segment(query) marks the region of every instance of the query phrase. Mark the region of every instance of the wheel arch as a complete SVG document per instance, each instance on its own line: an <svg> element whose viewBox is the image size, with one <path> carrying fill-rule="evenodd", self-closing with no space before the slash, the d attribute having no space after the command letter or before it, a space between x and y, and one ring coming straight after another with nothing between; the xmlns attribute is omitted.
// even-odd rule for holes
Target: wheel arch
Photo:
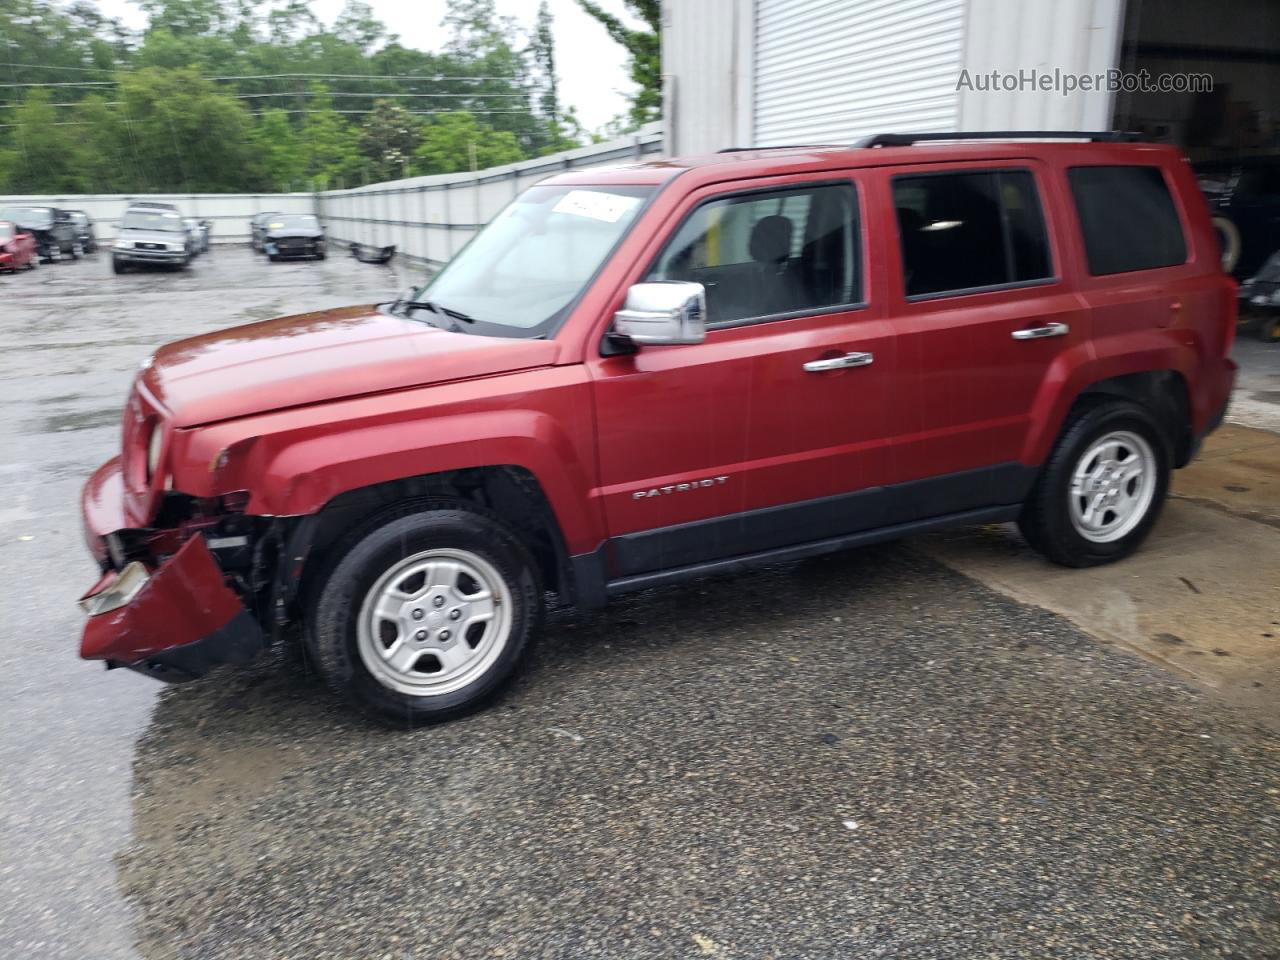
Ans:
<svg viewBox="0 0 1280 960"><path fill-rule="evenodd" d="M1188 383L1179 370L1151 370L1109 377L1086 385L1079 393L1077 401L1100 397L1118 397L1137 403L1154 413L1165 429L1175 467L1184 467L1194 455L1194 442L1191 418Z"/></svg>
<svg viewBox="0 0 1280 960"><path fill-rule="evenodd" d="M1076 367L1066 364L1045 380L1031 414L1032 423L1021 461L1033 466L1043 464L1078 404L1087 398L1114 397L1128 399L1152 411L1164 427L1175 467L1185 466L1195 454L1195 444L1188 372L1196 369L1195 359L1187 350L1172 348L1167 344L1131 342L1122 350L1096 357Z"/></svg>
<svg viewBox="0 0 1280 960"><path fill-rule="evenodd" d="M574 604L576 592L564 536L550 502L538 478L527 468L511 464L457 469L395 479L345 491L329 500L318 512L299 519L295 531L296 544L281 554L278 595L287 606L305 593L328 566L330 551L348 534L376 524L379 515L408 502L452 500L477 505L512 527L525 543L539 567L544 583L566 605ZM292 620L296 609L284 617Z"/></svg>

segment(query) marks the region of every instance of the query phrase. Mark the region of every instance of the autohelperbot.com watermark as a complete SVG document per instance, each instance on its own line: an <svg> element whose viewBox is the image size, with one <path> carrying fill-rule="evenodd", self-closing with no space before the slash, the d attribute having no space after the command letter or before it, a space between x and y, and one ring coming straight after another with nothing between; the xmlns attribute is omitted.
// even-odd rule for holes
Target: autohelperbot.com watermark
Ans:
<svg viewBox="0 0 1280 960"><path fill-rule="evenodd" d="M1148 70L1126 71L1115 69L1094 73L1076 73L1056 68L1049 70L1027 68L1009 72L997 70L976 73L962 68L955 89L977 92L1017 92L1024 91L1054 93L1067 96L1077 92L1140 93L1200 93L1213 91L1213 78L1211 74L1186 72L1152 73Z"/></svg>

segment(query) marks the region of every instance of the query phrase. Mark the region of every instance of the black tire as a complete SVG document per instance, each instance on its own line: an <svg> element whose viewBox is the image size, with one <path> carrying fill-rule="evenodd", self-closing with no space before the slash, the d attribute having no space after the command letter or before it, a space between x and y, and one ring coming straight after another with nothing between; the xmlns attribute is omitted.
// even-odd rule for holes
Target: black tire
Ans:
<svg viewBox="0 0 1280 960"><path fill-rule="evenodd" d="M72 244L70 255L73 261L78 261L82 256L82 249L80 244L77 242Z"/></svg>
<svg viewBox="0 0 1280 960"><path fill-rule="evenodd" d="M268 258L270 262L278 262L279 259L277 255L273 254L268 254Z"/></svg>
<svg viewBox="0 0 1280 960"><path fill-rule="evenodd" d="M1255 333L1258 339L1266 343L1275 343L1280 342L1280 311L1269 311L1256 319L1255 324Z"/></svg>
<svg viewBox="0 0 1280 960"><path fill-rule="evenodd" d="M1157 521L1168 491L1172 457L1167 436L1159 421L1144 407L1130 401L1118 399L1100 399L1082 402L1073 410L1028 499L1017 522L1022 533L1031 546L1051 561L1068 567L1088 567L1113 562L1131 554L1142 543ZM1126 534L1108 542L1098 542L1082 535L1073 522L1071 511L1071 485L1075 468L1097 440L1115 431L1130 432L1145 440L1155 461L1153 495L1140 519Z"/></svg>
<svg viewBox="0 0 1280 960"><path fill-rule="evenodd" d="M112 261L112 267L113 273L118 275L126 272L127 266L119 259L113 256Z"/></svg>
<svg viewBox="0 0 1280 960"><path fill-rule="evenodd" d="M519 536L497 518L471 504L449 500L410 502L387 512L341 541L330 554L329 565L320 571L308 590L306 643L308 658L331 689L365 712L386 722L402 726L444 721L474 711L494 697L511 678L530 643L540 629L544 611L543 590L539 569ZM410 556L435 549L466 551L484 560L501 578L511 602L505 644L485 670L458 689L431 695L415 695L390 687L371 672L361 656L358 622L366 599L383 575Z"/></svg>

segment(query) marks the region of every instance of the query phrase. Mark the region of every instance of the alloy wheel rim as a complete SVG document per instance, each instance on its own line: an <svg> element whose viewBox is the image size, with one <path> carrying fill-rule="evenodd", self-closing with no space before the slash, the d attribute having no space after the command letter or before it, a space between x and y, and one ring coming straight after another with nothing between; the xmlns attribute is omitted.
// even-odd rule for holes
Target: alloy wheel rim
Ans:
<svg viewBox="0 0 1280 960"><path fill-rule="evenodd" d="M1095 543L1107 543L1119 540L1134 530L1146 516L1154 499L1156 480L1156 460L1151 445L1141 436L1131 431L1113 431L1096 440L1078 460L1071 478L1068 507L1074 529L1084 538Z"/></svg>
<svg viewBox="0 0 1280 960"><path fill-rule="evenodd" d="M364 666L382 685L411 696L439 696L463 688L487 672L505 649L511 634L512 603L510 590L496 568L482 557L464 549L436 548L401 559L382 574L367 592L357 620L357 645Z"/></svg>

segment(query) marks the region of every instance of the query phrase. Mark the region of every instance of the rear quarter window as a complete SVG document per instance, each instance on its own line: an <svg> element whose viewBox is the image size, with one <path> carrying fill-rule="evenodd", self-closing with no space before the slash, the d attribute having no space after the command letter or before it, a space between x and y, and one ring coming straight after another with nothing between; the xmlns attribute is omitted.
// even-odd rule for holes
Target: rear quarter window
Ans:
<svg viewBox="0 0 1280 960"><path fill-rule="evenodd" d="M1080 223L1090 274L1106 275L1179 265L1187 260L1186 241L1173 199L1163 175L1157 166L1076 166L1068 170L1068 178Z"/></svg>

